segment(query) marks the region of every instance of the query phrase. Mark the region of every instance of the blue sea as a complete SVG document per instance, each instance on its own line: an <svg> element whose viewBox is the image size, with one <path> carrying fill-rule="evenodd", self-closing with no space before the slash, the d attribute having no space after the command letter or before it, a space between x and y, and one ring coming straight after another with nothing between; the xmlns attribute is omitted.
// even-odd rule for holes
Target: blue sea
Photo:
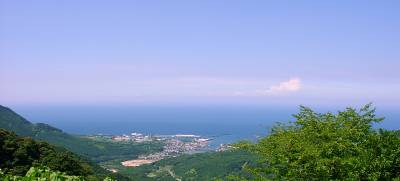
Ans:
<svg viewBox="0 0 400 181"><path fill-rule="evenodd" d="M144 106L132 105L106 105L102 106L96 105L65 105L39 106L15 106L11 108L31 122L41 122L46 123L61 129L69 133L81 135L94 134L128 134L132 132L137 132L154 135L161 134L165 135L182 134L192 134L215 138L212 143L214 146L223 143L231 143L240 140L257 140L258 137L267 135L270 128L277 122L286 122L295 120L291 115L298 112L298 106L257 106L205 105L169 106L152 106L148 105ZM385 110L378 110L378 115L387 117L385 121L375 126L390 129L400 129L400 111L393 109L387 109ZM318 111L338 110L340 108L324 109Z"/></svg>

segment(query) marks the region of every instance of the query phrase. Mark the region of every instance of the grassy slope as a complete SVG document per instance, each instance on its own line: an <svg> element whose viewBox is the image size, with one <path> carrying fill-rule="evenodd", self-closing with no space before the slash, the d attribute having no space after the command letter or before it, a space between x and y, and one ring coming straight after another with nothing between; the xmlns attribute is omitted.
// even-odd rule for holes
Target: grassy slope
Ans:
<svg viewBox="0 0 400 181"><path fill-rule="evenodd" d="M243 151L227 151L225 152L211 152L188 155L183 155L178 157L165 159L148 165L144 165L134 168L122 168L121 173L142 181L151 180L175 180L173 177L185 180L212 180L218 178L223 178L229 175L234 174L244 175L245 174L241 167L246 163L253 164L256 162L256 156L250 153Z"/></svg>

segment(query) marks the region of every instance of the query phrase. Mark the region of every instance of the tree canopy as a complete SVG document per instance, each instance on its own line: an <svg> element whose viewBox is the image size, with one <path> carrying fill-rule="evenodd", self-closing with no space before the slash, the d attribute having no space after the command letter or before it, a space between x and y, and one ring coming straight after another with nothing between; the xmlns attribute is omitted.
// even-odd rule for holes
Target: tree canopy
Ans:
<svg viewBox="0 0 400 181"><path fill-rule="evenodd" d="M261 139L257 144L245 143L239 143L237 146L255 153L260 156L259 164L256 167L244 166L252 175L254 180L386 180L399 179L400 175L400 140L398 131L390 131L382 129L373 129L372 125L383 120L375 115L375 109L369 104L360 109L348 108L335 114L331 113L317 113L309 108L301 106L299 113L294 115L295 121L288 124L278 124L271 129L270 135ZM247 179L234 177L234 179L241 180Z"/></svg>
<svg viewBox="0 0 400 181"><path fill-rule="evenodd" d="M40 141L36 141L28 137L18 137L15 133L0 129L0 167L5 172L17 175L23 175L33 166L46 166L54 170L65 172L72 175L81 175L85 176L94 173L90 165L79 157L68 151L51 145L45 142Z"/></svg>

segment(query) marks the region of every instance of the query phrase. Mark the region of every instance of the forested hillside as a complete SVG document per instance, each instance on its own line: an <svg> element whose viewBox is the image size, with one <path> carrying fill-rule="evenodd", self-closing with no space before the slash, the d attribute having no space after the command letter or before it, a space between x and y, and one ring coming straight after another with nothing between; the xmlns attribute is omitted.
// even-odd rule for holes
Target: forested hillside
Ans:
<svg viewBox="0 0 400 181"><path fill-rule="evenodd" d="M62 148L56 147L45 142L41 141L36 141L29 137L18 137L15 133L0 129L0 168L4 173L12 175L20 176L24 175L32 167L45 167L55 171L64 172L69 175L76 175L81 176L87 180L98 180L112 174L104 170L87 160L73 153Z"/></svg>

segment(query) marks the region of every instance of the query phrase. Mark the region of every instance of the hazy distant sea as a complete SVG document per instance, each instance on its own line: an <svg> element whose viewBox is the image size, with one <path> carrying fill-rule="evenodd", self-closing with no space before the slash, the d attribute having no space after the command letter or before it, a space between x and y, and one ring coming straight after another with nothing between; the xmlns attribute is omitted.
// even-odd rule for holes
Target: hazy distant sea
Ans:
<svg viewBox="0 0 400 181"><path fill-rule="evenodd" d="M148 134L193 134L211 137L216 137L212 144L228 143L243 139L254 140L259 136L266 135L270 127L277 121L286 122L293 119L291 115L298 112L298 107L244 106L136 106L132 105L106 106L98 106L81 105L77 106L16 106L11 108L32 122L43 122L51 125L73 134L128 134L132 132L138 132ZM399 111L393 110L382 110L377 113L384 114L387 120L378 126L390 129L400 129L400 116Z"/></svg>

